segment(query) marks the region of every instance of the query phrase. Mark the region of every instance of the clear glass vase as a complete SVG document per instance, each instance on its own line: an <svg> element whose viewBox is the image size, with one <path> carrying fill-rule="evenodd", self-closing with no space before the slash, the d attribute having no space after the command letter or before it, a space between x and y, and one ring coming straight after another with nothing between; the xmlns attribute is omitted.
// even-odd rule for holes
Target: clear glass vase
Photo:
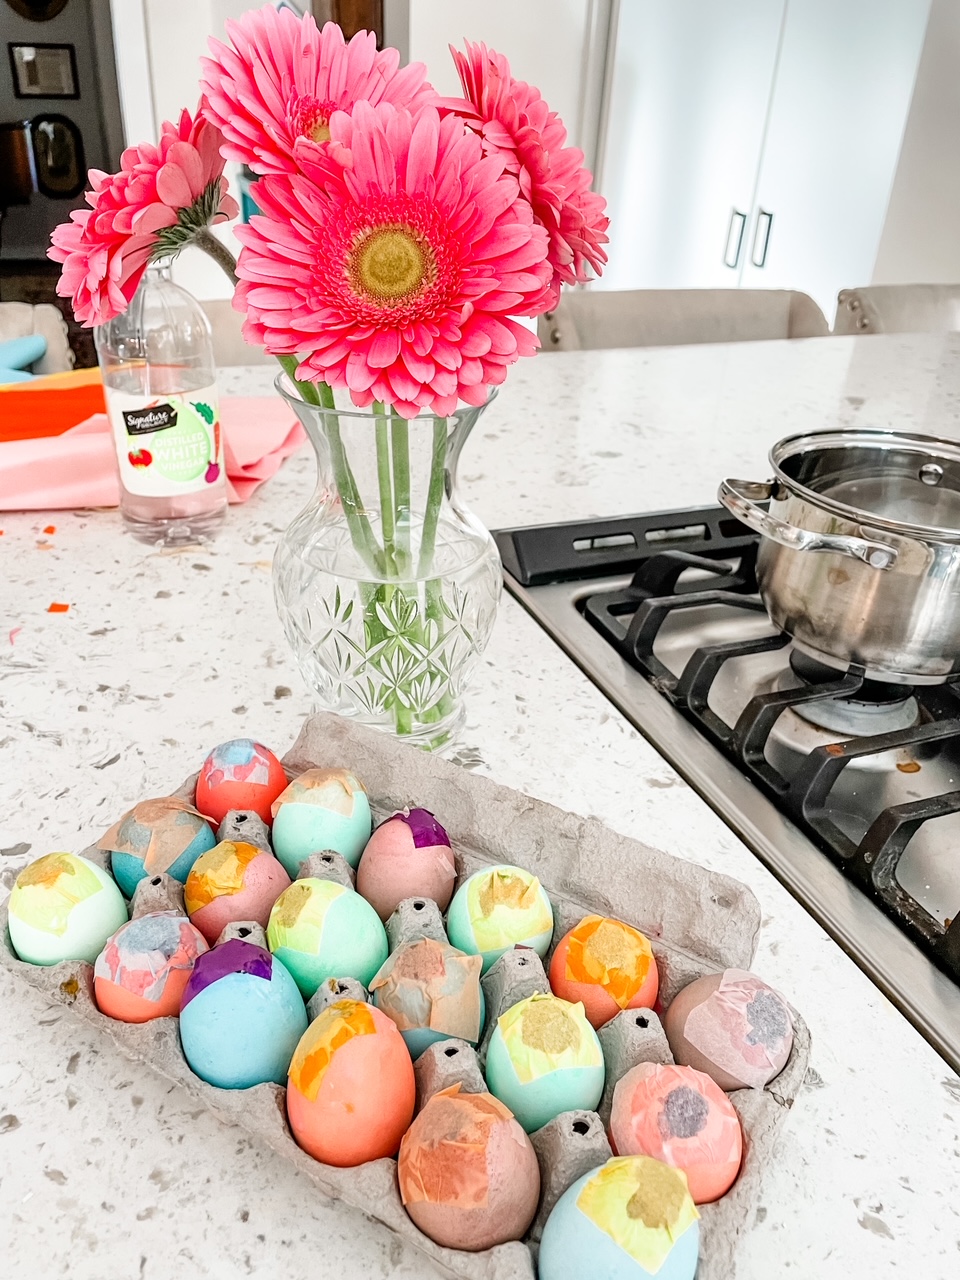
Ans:
<svg viewBox="0 0 960 1280"><path fill-rule="evenodd" d="M483 408L463 408L446 419L424 414L409 421L390 412L307 404L285 373L276 380L277 389L298 415L317 454L318 482L315 494L282 535L273 560L274 590L280 619L305 679L323 707L434 750L453 742L464 718L463 694L471 672L493 629L502 583L499 555L489 532L464 508L456 493L456 467L461 450Z"/></svg>

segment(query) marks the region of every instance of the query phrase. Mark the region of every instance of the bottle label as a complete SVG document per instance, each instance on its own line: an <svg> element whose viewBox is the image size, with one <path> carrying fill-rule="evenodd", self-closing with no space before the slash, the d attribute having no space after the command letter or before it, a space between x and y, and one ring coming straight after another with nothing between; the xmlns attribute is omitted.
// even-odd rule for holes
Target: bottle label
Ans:
<svg viewBox="0 0 960 1280"><path fill-rule="evenodd" d="M116 446L122 485L130 493L143 496L177 496L200 491L222 479L223 473L223 452L216 385L193 392L149 398L106 387L105 394Z"/></svg>

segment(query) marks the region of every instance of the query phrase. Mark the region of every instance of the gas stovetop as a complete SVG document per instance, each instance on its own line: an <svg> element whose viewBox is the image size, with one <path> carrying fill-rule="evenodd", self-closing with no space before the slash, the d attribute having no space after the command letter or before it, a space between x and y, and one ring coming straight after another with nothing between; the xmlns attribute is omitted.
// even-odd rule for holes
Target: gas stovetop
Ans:
<svg viewBox="0 0 960 1280"><path fill-rule="evenodd" d="M960 683L912 689L868 680L859 669L832 670L800 653L771 623L758 597L754 570L758 537L718 506L649 515L502 531L497 536L509 590L648 740L656 747L884 991L954 1068L960 1068Z"/></svg>

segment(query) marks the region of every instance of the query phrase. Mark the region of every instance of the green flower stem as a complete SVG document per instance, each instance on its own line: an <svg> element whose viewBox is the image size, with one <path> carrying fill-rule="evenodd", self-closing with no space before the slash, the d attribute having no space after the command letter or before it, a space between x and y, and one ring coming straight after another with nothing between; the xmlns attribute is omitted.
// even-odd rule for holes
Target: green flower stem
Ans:
<svg viewBox="0 0 960 1280"><path fill-rule="evenodd" d="M362 505L358 488L343 446L338 419L335 413L331 412L324 416L323 425L331 450L331 458L338 489L354 547L375 576L384 576L384 556L379 546ZM333 390L325 383L300 382L296 377L298 362L295 355L280 355L277 359L296 387L305 402L330 411L335 410Z"/></svg>
<svg viewBox="0 0 960 1280"><path fill-rule="evenodd" d="M423 527L417 577L426 578L432 571L439 517L444 491L444 477L447 442L447 425L445 419L434 417L433 443L430 475Z"/></svg>
<svg viewBox="0 0 960 1280"><path fill-rule="evenodd" d="M386 567L390 576L395 578L399 576L396 555L395 533L396 523L396 513L391 472L390 447L388 433L388 425L383 406L380 402L374 402L376 451L377 459L377 472L381 511L381 523Z"/></svg>
<svg viewBox="0 0 960 1280"><path fill-rule="evenodd" d="M214 234L204 225L192 234L192 243L205 252L219 265L235 287L238 283L238 278L236 274L236 260L230 252Z"/></svg>
<svg viewBox="0 0 960 1280"><path fill-rule="evenodd" d="M407 420L391 409L391 436L396 516L397 572L402 576L408 576L411 570L411 526L411 490L409 440L409 430Z"/></svg>

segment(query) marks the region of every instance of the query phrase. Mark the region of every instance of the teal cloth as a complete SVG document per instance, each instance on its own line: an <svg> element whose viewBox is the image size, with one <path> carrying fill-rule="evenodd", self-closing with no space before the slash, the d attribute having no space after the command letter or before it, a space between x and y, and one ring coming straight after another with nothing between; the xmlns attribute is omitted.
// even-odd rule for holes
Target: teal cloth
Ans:
<svg viewBox="0 0 960 1280"><path fill-rule="evenodd" d="M0 385L24 382L33 379L34 375L28 372L15 368L7 368L0 366Z"/></svg>
<svg viewBox="0 0 960 1280"><path fill-rule="evenodd" d="M47 341L42 335L28 335L0 343L0 369L26 370L29 365L43 358L47 350Z"/></svg>

